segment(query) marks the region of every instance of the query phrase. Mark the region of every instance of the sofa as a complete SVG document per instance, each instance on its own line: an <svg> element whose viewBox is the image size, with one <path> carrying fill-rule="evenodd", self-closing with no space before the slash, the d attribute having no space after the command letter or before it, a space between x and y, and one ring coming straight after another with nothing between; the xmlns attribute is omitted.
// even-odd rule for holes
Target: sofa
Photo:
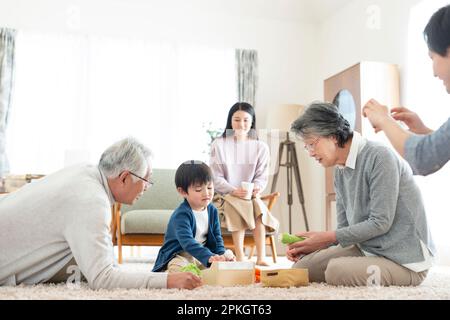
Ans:
<svg viewBox="0 0 450 320"><path fill-rule="evenodd" d="M132 205L123 205L116 203L112 209L112 216L111 229L113 244L118 246L118 262L122 264L122 246L161 246L164 240L164 236L170 216L183 200L176 190L174 179L175 175L175 170L171 169L153 169L152 180L156 183L150 188ZM266 235L266 244L271 247L273 260L276 264L276 250L274 236L273 232ZM251 231L247 231L243 245L250 248L249 258L253 257L254 243ZM224 241L225 247L232 249L234 248L231 235L226 229L222 229L222 234ZM280 193L274 193L261 198L268 201L268 208L272 207Z"/></svg>

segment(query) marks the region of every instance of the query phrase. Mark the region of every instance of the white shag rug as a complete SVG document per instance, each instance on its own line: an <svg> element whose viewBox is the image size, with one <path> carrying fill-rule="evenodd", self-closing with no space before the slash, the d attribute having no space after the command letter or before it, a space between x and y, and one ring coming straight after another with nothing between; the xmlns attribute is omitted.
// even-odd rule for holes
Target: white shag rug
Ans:
<svg viewBox="0 0 450 320"><path fill-rule="evenodd" d="M107 300L114 299L121 300L125 299L140 300L345 300L349 299L356 300L427 300L431 299L438 300L450 300L450 267L432 267L425 281L419 287L338 287L321 284L313 283L306 287L288 288L266 288L259 284L236 287L223 287L205 286L191 290L165 289L128 289L100 290L96 291L89 289L86 283L82 283L79 288L72 288L64 284L43 284L32 286L0 287L0 300L38 300L42 299L49 300L79 300L94 299ZM130 259L120 267L125 270L132 271L150 270L152 260L144 263L138 259ZM281 257L276 267L286 267L289 263Z"/></svg>

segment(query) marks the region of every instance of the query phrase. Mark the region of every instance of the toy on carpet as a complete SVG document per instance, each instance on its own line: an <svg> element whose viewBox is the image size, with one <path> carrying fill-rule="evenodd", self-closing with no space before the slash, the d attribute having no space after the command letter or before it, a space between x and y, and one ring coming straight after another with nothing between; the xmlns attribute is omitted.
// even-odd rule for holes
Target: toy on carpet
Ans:
<svg viewBox="0 0 450 320"><path fill-rule="evenodd" d="M251 261L244 261L240 262L230 261L214 261L209 268L201 271L201 275L203 284L208 285L230 286L249 285L255 283L255 263Z"/></svg>
<svg viewBox="0 0 450 320"><path fill-rule="evenodd" d="M230 260L234 258L235 257L233 253L230 249L226 249L225 254L224 252L224 257L228 260Z"/></svg>
<svg viewBox="0 0 450 320"><path fill-rule="evenodd" d="M292 268L290 269L261 270L260 280L264 288L265 287L290 287L309 286L309 278L308 269Z"/></svg>
<svg viewBox="0 0 450 320"><path fill-rule="evenodd" d="M190 272L198 276L201 276L201 271L196 264L192 263L190 263L185 266L181 268L181 272Z"/></svg>
<svg viewBox="0 0 450 320"><path fill-rule="evenodd" d="M261 279L260 280L261 276L261 269L257 268L255 268L255 282L258 283L259 283Z"/></svg>
<svg viewBox="0 0 450 320"><path fill-rule="evenodd" d="M283 233L279 235L279 240L284 244L291 244L297 242L302 241L306 239L306 237L301 237L287 233Z"/></svg>

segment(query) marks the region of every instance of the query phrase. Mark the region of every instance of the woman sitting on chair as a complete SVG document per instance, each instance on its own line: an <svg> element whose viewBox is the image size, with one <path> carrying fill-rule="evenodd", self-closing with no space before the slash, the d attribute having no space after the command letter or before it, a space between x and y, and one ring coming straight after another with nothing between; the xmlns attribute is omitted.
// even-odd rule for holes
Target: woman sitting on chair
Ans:
<svg viewBox="0 0 450 320"><path fill-rule="evenodd" d="M222 227L231 232L237 261L244 261L243 249L245 232L248 229L252 230L257 252L257 265L268 265L265 261L265 244L266 226L270 232L278 229L279 223L277 219L273 217L268 209L260 198L260 194L266 187L268 180L269 149L267 144L257 139L255 127L256 118L254 108L248 103L239 102L233 105L229 112L225 131L222 136L214 141L211 148L210 166L213 172L215 189L217 193L214 199L214 204L218 208ZM248 191L243 188L243 184L253 184L253 191Z"/></svg>

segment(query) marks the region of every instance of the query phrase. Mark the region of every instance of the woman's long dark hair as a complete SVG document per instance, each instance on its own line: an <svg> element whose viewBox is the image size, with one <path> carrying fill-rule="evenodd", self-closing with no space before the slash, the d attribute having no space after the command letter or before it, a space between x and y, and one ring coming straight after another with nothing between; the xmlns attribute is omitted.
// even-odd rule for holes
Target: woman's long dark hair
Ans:
<svg viewBox="0 0 450 320"><path fill-rule="evenodd" d="M252 119L252 123L250 131L248 135L249 137L257 139L256 128L256 116L254 108L248 103L244 102L238 102L233 105L229 111L226 126L222 136L224 138L228 137L227 132L233 132L232 125L232 118L235 112L240 111L244 111L251 115Z"/></svg>

